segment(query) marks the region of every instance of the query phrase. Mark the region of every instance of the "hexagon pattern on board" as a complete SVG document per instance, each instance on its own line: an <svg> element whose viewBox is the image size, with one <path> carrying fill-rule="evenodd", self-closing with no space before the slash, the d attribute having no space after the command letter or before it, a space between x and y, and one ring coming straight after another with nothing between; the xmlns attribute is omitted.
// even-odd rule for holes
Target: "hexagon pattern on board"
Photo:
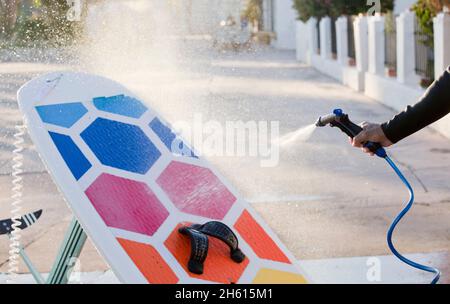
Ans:
<svg viewBox="0 0 450 304"><path fill-rule="evenodd" d="M147 109L142 102L136 99L122 94L123 95L119 95L108 97L98 97L93 99L93 103L97 109L103 111L126 116L134 118L139 118L145 113Z"/></svg>
<svg viewBox="0 0 450 304"><path fill-rule="evenodd" d="M214 172L203 164L183 142L183 147L187 152L178 156L171 150L176 135L165 123L154 117L145 122L147 107L137 99L123 95L93 98L91 107L79 103L66 103L36 108L43 122L59 126L66 131L61 134L48 132L56 148L75 180L87 180L82 183L87 202L94 208L105 225L110 228L121 249L149 283L169 283L186 282L187 278L223 283L236 283L243 279L247 282L262 283L306 283L304 277L297 273L294 266L284 252L248 210L236 208L231 212L237 198ZM226 217L226 222L236 233L246 258L241 264L231 260L228 246L217 239L209 237L209 250L202 275L190 273L186 267L191 252L189 238L179 233L177 229L195 216L200 224L212 220L222 220ZM87 118L92 121L81 132L73 131L73 127L93 106L98 110ZM67 117L59 117L60 113L66 113ZM108 113L116 114L115 120Z"/></svg>
<svg viewBox="0 0 450 304"><path fill-rule="evenodd" d="M251 215L246 209L243 212L234 225L234 228L251 247L253 250L260 258L290 264L289 260L283 252L278 246L260 225Z"/></svg>
<svg viewBox="0 0 450 304"><path fill-rule="evenodd" d="M177 161L172 161L164 170L160 176L156 180L161 187L179 210L191 214L219 220L222 220L237 199L210 169L198 166Z"/></svg>
<svg viewBox="0 0 450 304"><path fill-rule="evenodd" d="M151 245L125 239L121 238L117 238L118 241L130 257L136 266L147 280L149 283L172 284L177 283L179 280L175 273L156 249Z"/></svg>
<svg viewBox="0 0 450 304"><path fill-rule="evenodd" d="M152 236L166 219L170 214L149 187L144 183L109 174L103 173L89 186L85 192L87 196L107 226Z"/></svg>
<svg viewBox="0 0 450 304"><path fill-rule="evenodd" d="M160 151L156 147L138 126L102 118L97 118L94 122L85 129L80 135L94 153L101 163L108 166L136 173L145 174L153 165L161 155Z"/></svg>
<svg viewBox="0 0 450 304"><path fill-rule="evenodd" d="M71 127L89 111L86 108L82 103L78 102L69 103L48 105L37 106L36 110L43 122L67 128Z"/></svg>

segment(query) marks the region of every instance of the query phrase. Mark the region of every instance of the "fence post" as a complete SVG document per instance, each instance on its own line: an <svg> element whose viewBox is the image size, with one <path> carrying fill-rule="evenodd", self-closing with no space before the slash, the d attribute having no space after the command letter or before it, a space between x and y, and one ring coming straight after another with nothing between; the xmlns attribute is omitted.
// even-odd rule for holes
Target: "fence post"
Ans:
<svg viewBox="0 0 450 304"><path fill-rule="evenodd" d="M336 33L337 55L337 59L340 64L344 66L348 66L348 37L347 26L348 22L346 16L342 16L337 19L336 24Z"/></svg>
<svg viewBox="0 0 450 304"><path fill-rule="evenodd" d="M415 38L414 34L415 22L415 14L409 11L405 11L396 18L397 38L397 48L396 52L397 60L397 80L401 83L408 83L412 84L417 82L417 79L415 71Z"/></svg>
<svg viewBox="0 0 450 304"><path fill-rule="evenodd" d="M312 63L312 58L314 54L315 54L318 47L317 34L317 30L316 26L317 22L317 18L311 17L307 22L307 28L308 42L307 59L307 63L310 64Z"/></svg>
<svg viewBox="0 0 450 304"><path fill-rule="evenodd" d="M440 13L433 19L434 27L434 67L435 79L437 79L442 73L450 64L450 15L445 13Z"/></svg>
<svg viewBox="0 0 450 304"><path fill-rule="evenodd" d="M384 75L385 44L384 31L385 24L383 16L377 14L368 18L368 71L373 74Z"/></svg>
<svg viewBox="0 0 450 304"><path fill-rule="evenodd" d="M319 27L320 33L320 43L321 51L320 49L321 54L320 54L322 59L331 59L331 21L330 17L326 16L326 17L321 18Z"/></svg>
<svg viewBox="0 0 450 304"><path fill-rule="evenodd" d="M358 72L366 72L368 68L368 30L367 17L360 15L354 21L354 29L355 49L356 65Z"/></svg>

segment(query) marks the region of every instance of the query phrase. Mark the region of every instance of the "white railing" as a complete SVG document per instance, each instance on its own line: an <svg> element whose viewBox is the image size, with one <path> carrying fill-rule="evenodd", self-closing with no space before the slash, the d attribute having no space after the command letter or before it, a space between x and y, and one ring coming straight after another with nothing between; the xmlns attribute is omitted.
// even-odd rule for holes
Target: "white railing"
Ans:
<svg viewBox="0 0 450 304"><path fill-rule="evenodd" d="M312 18L305 23L298 21L297 26L297 59L308 64L356 90L363 92L368 96L399 110L418 100L425 90L420 85L421 78L416 73L415 34L415 13L406 11L396 17L396 73L391 76L385 66L385 21L383 15L377 15L368 17L363 15L356 17L353 22L354 30L354 37L349 37L347 17L343 16L338 18L335 22L336 38L336 59L331 55L331 18L327 17L322 18L317 27L317 19ZM439 76L450 64L450 13L440 13L434 20L434 63L435 77ZM450 117L434 125L435 129L450 138ZM352 65L348 57L348 39L354 39L356 64ZM318 42L316 37L320 37L320 54L317 53ZM316 31L320 30L320 36Z"/></svg>

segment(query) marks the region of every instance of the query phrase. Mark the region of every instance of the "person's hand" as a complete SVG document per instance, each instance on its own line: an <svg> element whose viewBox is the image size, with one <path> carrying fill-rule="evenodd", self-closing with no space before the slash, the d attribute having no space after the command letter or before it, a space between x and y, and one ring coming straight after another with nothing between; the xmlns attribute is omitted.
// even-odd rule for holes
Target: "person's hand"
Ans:
<svg viewBox="0 0 450 304"><path fill-rule="evenodd" d="M364 147L364 144L369 141L379 143L381 146L386 147L391 146L393 143L387 138L382 129L381 125L373 123L363 122L360 126L364 129L359 134L352 139L350 139L351 144L355 147L361 148L365 153L369 153L371 156L375 154L367 148Z"/></svg>

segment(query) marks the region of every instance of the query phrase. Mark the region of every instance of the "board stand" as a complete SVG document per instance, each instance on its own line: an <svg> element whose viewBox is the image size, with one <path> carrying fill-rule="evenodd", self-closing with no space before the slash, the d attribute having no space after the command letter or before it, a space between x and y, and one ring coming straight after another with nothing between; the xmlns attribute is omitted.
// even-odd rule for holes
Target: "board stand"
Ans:
<svg viewBox="0 0 450 304"><path fill-rule="evenodd" d="M61 246L58 254L48 278L46 282L48 284L64 284L68 283L70 276L72 270L79 256L86 241L87 236L78 221L74 218L73 218L66 232L65 238Z"/></svg>
<svg viewBox="0 0 450 304"><path fill-rule="evenodd" d="M65 237L60 247L60 249L47 279L45 280L42 275L33 264L25 252L23 248L20 247L19 254L30 271L37 284L67 284L69 280L72 271L86 241L87 236L78 221L74 218L73 218L66 232Z"/></svg>

